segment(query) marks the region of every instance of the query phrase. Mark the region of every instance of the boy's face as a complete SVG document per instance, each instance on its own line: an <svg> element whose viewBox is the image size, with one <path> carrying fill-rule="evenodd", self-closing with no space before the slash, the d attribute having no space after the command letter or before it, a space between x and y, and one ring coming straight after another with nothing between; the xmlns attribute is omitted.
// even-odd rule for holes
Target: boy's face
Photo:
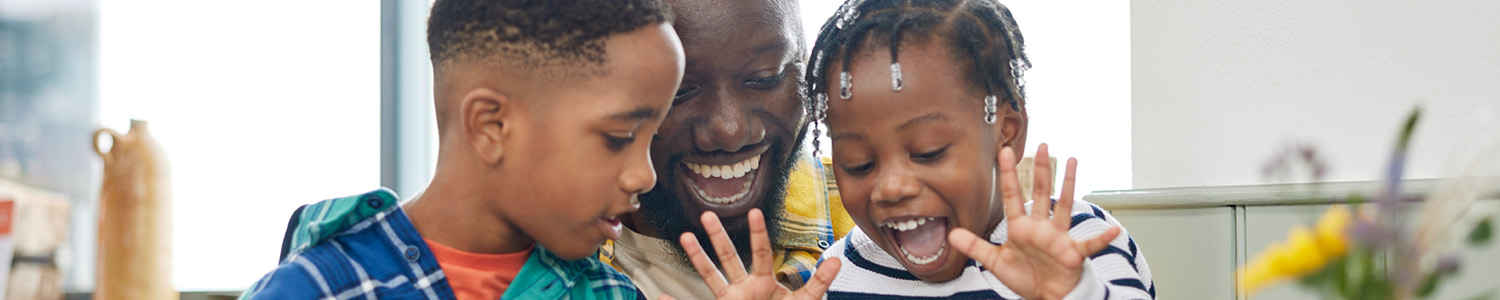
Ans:
<svg viewBox="0 0 1500 300"><path fill-rule="evenodd" d="M800 25L795 3L788 1L681 0L671 2L677 19L676 26L684 44L687 66L672 112L663 123L658 139L652 143L653 160L661 179L657 189L643 196L643 209L632 216L632 229L672 241L681 233L689 230L704 234L698 218L704 211L713 211L722 218L731 235L740 243L739 249L748 250L748 227L745 216L751 208L759 207L767 211L768 223L774 223L779 205L801 131L805 126L797 82L801 75Z"/></svg>
<svg viewBox="0 0 1500 300"><path fill-rule="evenodd" d="M957 65L946 45L930 43L901 45L900 59L903 69L904 89L898 92L891 89L890 54L883 45L855 54L852 61L853 96L848 101L838 97L840 65L837 58L831 66L828 85L834 94L829 97L827 120L832 141L833 167L845 207L860 229L915 276L925 281L940 282L957 278L969 258L949 247L946 236L951 229L960 227L986 235L1003 217L995 183L998 129L984 122L983 101L985 93L972 87L959 73L966 69Z"/></svg>
<svg viewBox="0 0 1500 300"><path fill-rule="evenodd" d="M651 189L656 179L648 151L651 138L670 107L672 96L682 75L683 59L680 44L670 24L658 24L610 37L605 44L605 75L594 75L559 84L542 99L527 100L524 108L528 113L510 124L515 140L508 144L502 165L522 179L510 189L492 191L520 201L500 201L497 212L536 241L567 260L591 256L606 238L618 237L620 227L619 216L636 210L635 196Z"/></svg>

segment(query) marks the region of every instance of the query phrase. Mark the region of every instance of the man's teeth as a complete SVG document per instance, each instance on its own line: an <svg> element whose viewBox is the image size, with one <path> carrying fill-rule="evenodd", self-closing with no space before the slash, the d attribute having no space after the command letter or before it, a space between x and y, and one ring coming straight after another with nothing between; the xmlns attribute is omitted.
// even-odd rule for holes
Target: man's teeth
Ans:
<svg viewBox="0 0 1500 300"><path fill-rule="evenodd" d="M742 177L758 168L761 156L757 155L743 161L729 165L709 165L689 163L683 163L694 173L705 178L715 177L725 179L736 179Z"/></svg>
<svg viewBox="0 0 1500 300"><path fill-rule="evenodd" d="M935 220L934 216L933 217L921 218L898 221L892 221L881 223L880 226L893 229L899 231L906 231L914 229L926 223L926 222Z"/></svg>

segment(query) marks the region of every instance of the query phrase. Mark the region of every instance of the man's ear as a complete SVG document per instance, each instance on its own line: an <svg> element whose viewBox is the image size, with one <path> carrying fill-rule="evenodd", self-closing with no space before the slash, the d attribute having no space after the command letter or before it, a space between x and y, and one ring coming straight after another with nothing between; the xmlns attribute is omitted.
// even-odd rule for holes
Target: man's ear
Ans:
<svg viewBox="0 0 1500 300"><path fill-rule="evenodd" d="M459 109L464 136L480 160L489 165L494 165L500 162L505 153L513 125L508 123L514 114L515 102L507 95L488 88L479 88L470 91L463 97Z"/></svg>

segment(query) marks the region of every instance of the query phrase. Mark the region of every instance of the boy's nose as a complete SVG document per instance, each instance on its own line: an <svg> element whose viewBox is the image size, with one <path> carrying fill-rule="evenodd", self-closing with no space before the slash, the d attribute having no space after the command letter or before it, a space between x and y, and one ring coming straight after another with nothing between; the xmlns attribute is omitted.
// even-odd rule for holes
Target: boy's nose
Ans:
<svg viewBox="0 0 1500 300"><path fill-rule="evenodd" d="M657 178L649 151L645 151L635 159L628 159L624 172L622 173L620 182L622 190L628 194L636 195L648 192L654 187Z"/></svg>
<svg viewBox="0 0 1500 300"><path fill-rule="evenodd" d="M766 134L764 122L750 114L746 99L739 99L725 95L720 95L709 101L704 102L715 103L709 113L705 123L695 127L694 134L694 143L698 150L704 152L722 151L727 152L736 152L747 146L758 144L764 140Z"/></svg>
<svg viewBox="0 0 1500 300"><path fill-rule="evenodd" d="M890 204L898 203L906 199L913 198L920 193L921 187L909 171L897 165L881 171L876 180L875 186L871 195L871 200L877 203Z"/></svg>

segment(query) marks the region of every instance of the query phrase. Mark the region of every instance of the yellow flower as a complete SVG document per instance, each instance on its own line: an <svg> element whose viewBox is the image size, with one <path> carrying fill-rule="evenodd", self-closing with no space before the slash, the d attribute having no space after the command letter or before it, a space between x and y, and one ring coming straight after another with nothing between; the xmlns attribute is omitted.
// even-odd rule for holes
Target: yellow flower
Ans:
<svg viewBox="0 0 1500 300"><path fill-rule="evenodd" d="M1289 232L1287 241L1274 243L1257 255L1255 259L1239 270L1238 279L1247 292L1252 294L1262 288L1283 279L1309 274L1323 268L1330 260L1342 257L1348 251L1346 230L1351 218L1350 212L1345 207L1335 206L1324 213L1318 222L1315 231L1303 226L1295 226Z"/></svg>

